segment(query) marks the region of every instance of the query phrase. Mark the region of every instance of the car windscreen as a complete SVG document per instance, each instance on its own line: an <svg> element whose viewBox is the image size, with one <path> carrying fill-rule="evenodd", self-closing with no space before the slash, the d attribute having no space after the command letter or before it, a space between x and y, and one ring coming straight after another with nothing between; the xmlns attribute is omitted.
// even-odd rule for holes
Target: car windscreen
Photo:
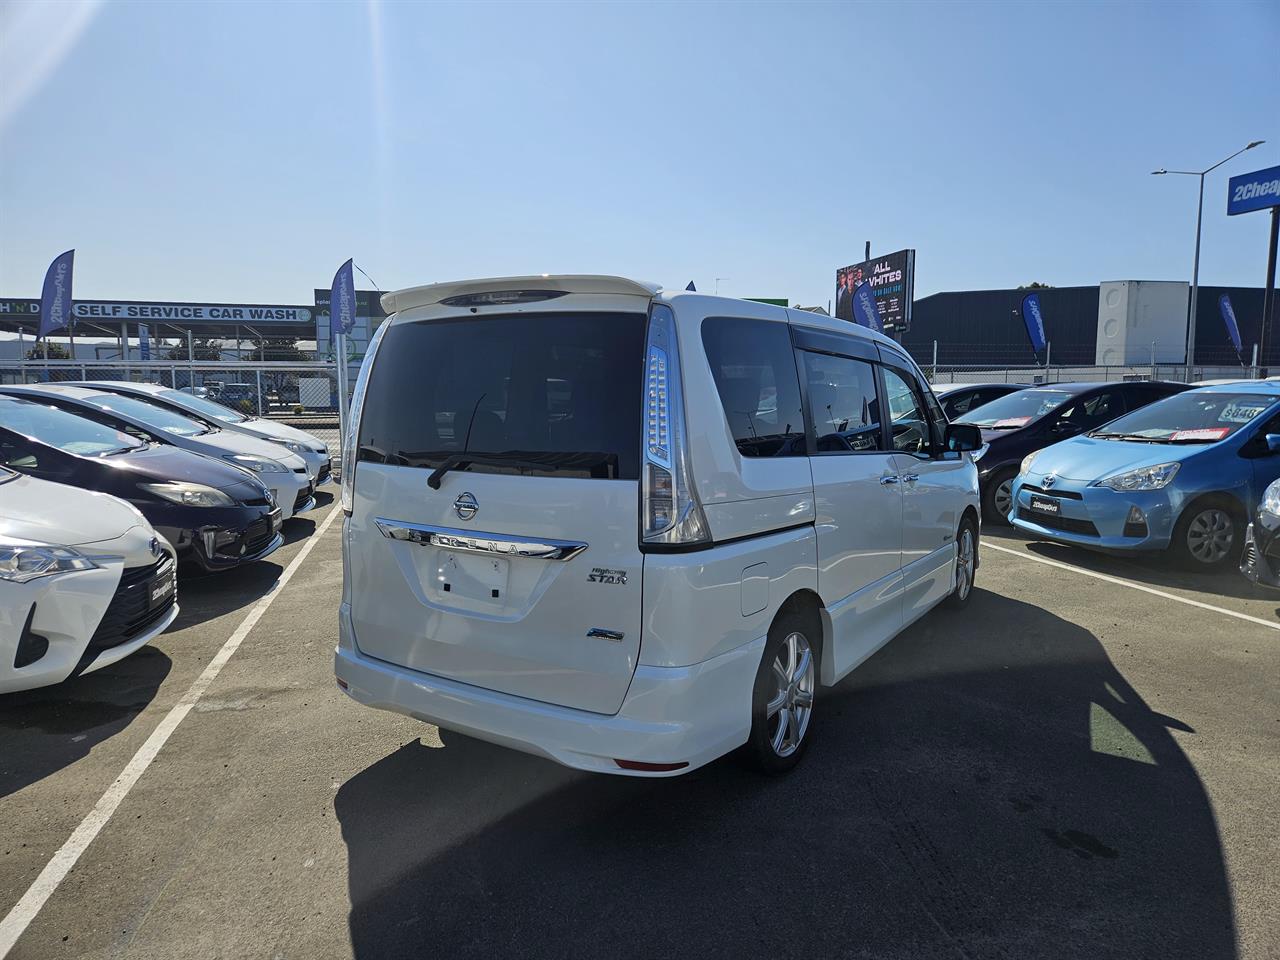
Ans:
<svg viewBox="0 0 1280 960"><path fill-rule="evenodd" d="M483 454L485 462L468 464L473 471L633 480L638 478L642 397L643 342L646 319L644 314L564 312L397 323L387 331L370 378L359 434L359 459L415 467L434 468L462 453Z"/></svg>
<svg viewBox="0 0 1280 960"><path fill-rule="evenodd" d="M1280 400L1280 387L1275 394L1216 392L1192 390L1163 399L1117 419L1106 425L1105 430L1095 431L1091 436L1105 439L1141 441L1160 443L1213 443L1224 439L1261 415Z"/></svg>
<svg viewBox="0 0 1280 960"><path fill-rule="evenodd" d="M223 405L196 395L174 390L166 390L156 395L161 398L176 405L182 406L204 416L224 422L233 423L238 423L246 421L248 417Z"/></svg>
<svg viewBox="0 0 1280 960"><path fill-rule="evenodd" d="M66 452L83 456L98 456L140 448L146 445L128 435L96 422L38 403L3 398L0 402L0 426Z"/></svg>
<svg viewBox="0 0 1280 960"><path fill-rule="evenodd" d="M87 399L86 402L104 411L114 412L139 421L153 428L175 436L194 437L208 433L209 429L203 424L162 407L138 399L112 394L102 393Z"/></svg>
<svg viewBox="0 0 1280 960"><path fill-rule="evenodd" d="M1067 391L1039 388L1032 388L1012 393L976 408L972 413L964 416L961 422L991 429L1016 429L1050 412L1071 399L1075 395Z"/></svg>

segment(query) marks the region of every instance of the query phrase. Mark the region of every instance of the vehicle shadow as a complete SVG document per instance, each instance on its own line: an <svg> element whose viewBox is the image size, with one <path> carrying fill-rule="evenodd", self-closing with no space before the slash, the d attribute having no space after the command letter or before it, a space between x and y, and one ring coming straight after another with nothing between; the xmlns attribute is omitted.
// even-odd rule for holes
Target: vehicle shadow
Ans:
<svg viewBox="0 0 1280 960"><path fill-rule="evenodd" d="M810 754L788 777L773 779L752 774L733 756L674 780L638 780L576 773L535 758L434 729L345 782L334 798L348 852L351 938L356 956L697 957L793 956L797 957L1216 958L1236 955L1232 907L1214 814L1199 778L1168 729L1190 729L1149 709L1088 631L1029 604L977 590L965 617L930 614L822 697Z"/></svg>
<svg viewBox="0 0 1280 960"><path fill-rule="evenodd" d="M127 727L138 713L149 705L172 666L170 658L153 646L146 646L117 663L60 684L0 696L0 798L7 796L87 756L95 747Z"/></svg>
<svg viewBox="0 0 1280 960"><path fill-rule="evenodd" d="M170 632L207 621L249 606L267 593L275 584L283 572L283 567L273 557L215 573L205 571L193 563L182 563L178 573L178 602L181 611L170 628Z"/></svg>
<svg viewBox="0 0 1280 960"><path fill-rule="evenodd" d="M1033 554L1103 574L1135 581L1149 586L1187 590L1224 597L1273 603L1280 601L1280 593L1252 583L1233 566L1217 573L1201 573L1182 569L1168 553L1153 553L1128 556L1105 554L1070 545L1035 539L1016 531L994 532L984 528L982 537L1013 547L1024 545Z"/></svg>

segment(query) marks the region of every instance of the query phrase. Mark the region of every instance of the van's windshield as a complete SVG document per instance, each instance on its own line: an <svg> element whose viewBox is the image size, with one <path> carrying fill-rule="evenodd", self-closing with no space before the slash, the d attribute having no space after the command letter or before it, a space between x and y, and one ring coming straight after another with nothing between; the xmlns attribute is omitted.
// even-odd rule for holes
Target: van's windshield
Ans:
<svg viewBox="0 0 1280 960"><path fill-rule="evenodd" d="M639 474L644 314L569 313L565 312L398 323L386 332L370 377L360 429L358 455L360 460L433 469L452 458L459 468L478 472L636 480ZM478 455L475 461L459 462L462 452Z"/></svg>

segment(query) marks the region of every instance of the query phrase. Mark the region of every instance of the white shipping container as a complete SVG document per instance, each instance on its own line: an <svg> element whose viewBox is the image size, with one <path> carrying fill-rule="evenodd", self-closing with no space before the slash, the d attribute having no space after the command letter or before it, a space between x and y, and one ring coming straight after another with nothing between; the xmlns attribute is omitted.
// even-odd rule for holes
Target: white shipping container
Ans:
<svg viewBox="0 0 1280 960"><path fill-rule="evenodd" d="M1184 363L1186 358L1186 338L1189 301L1189 284L1181 281L1107 281L1100 283L1095 363L1099 365L1128 365L1156 363Z"/></svg>

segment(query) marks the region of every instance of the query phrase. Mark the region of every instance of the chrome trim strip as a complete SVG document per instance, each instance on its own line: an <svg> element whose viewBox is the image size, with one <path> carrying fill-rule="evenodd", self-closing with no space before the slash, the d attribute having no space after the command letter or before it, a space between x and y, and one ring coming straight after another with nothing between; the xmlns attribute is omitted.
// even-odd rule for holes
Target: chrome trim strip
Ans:
<svg viewBox="0 0 1280 960"><path fill-rule="evenodd" d="M587 549L588 544L583 542L547 539L539 540L421 524L378 517L373 520L384 536L390 539L460 551L548 560L567 561Z"/></svg>

